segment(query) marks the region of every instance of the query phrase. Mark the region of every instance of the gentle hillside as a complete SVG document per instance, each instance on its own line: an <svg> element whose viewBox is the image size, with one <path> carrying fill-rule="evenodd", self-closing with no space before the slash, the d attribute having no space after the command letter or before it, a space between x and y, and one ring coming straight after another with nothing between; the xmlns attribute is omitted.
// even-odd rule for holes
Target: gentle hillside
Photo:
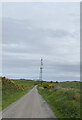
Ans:
<svg viewBox="0 0 82 120"><path fill-rule="evenodd" d="M31 80L23 80L19 79L21 80L12 80L17 84L27 86L29 87L33 85L33 81Z"/></svg>
<svg viewBox="0 0 82 120"><path fill-rule="evenodd" d="M2 109L3 109L13 102L20 98L22 96L30 90L34 85L33 86L33 81L30 82L30 85L29 82L30 81L24 81L26 80L20 81L22 80L17 80L17 81L9 79L5 77L2 77Z"/></svg>

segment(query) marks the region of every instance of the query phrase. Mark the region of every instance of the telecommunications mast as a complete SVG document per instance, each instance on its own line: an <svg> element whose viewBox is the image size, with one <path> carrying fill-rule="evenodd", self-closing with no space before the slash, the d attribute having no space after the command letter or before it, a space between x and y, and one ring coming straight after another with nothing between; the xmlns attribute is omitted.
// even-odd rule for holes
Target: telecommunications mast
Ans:
<svg viewBox="0 0 82 120"><path fill-rule="evenodd" d="M42 80L42 75L43 63L43 59L41 57L41 62L40 69L40 73L39 80Z"/></svg>

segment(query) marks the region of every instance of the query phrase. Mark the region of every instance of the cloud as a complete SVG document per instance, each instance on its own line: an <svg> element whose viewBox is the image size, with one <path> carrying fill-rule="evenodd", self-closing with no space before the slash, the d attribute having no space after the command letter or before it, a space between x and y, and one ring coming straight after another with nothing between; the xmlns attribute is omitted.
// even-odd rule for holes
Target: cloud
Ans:
<svg viewBox="0 0 82 120"><path fill-rule="evenodd" d="M9 77L20 77L34 78L38 79L39 75L40 58L43 57L44 61L43 79L49 80L49 79L53 80L57 79L58 80L79 80L79 71L80 65L79 67L80 61L80 45L79 24L79 12L78 14L79 9L78 4L63 4L65 5L59 4L58 3L56 7L55 3L52 8L52 4L30 4L22 5L23 9L21 14L20 15L21 9L21 4L5 4L4 2L3 7L3 58L3 75L7 75ZM73 10L77 9L77 11L76 12ZM66 8L70 8L69 10ZM63 8L61 7L64 6Z"/></svg>

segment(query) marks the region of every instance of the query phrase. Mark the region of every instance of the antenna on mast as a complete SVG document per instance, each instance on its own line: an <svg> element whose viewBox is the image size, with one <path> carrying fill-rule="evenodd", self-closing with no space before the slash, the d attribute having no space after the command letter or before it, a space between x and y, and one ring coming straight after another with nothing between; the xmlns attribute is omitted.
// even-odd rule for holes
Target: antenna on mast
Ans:
<svg viewBox="0 0 82 120"><path fill-rule="evenodd" d="M43 60L41 56L41 62L40 69L40 73L39 80L42 80L42 74L43 64Z"/></svg>

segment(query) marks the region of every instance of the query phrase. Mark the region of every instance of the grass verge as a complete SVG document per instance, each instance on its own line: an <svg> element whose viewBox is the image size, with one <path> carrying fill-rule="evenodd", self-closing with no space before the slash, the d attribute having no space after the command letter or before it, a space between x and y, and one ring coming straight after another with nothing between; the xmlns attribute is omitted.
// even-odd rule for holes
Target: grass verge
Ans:
<svg viewBox="0 0 82 120"><path fill-rule="evenodd" d="M14 81L7 78L3 78L2 81L2 110L8 106L12 103L14 102L24 95L31 89L32 89L34 85L32 80L29 85L29 81L24 80L22 81L20 80Z"/></svg>
<svg viewBox="0 0 82 120"><path fill-rule="evenodd" d="M39 92L43 97L50 105L57 118L70 118L70 120L73 118L80 118L80 91L79 86L77 87L75 86L74 88L74 84L78 84L80 85L78 82L73 84L73 83L72 81L72 85L69 84L71 84L71 82L67 84L69 85L67 89L66 85L67 87L66 83L59 83L59 86L57 82L57 85L54 84L55 86L55 88L49 88L51 89L46 88L42 88L38 86L37 88ZM71 86L73 87L71 88L70 86Z"/></svg>

